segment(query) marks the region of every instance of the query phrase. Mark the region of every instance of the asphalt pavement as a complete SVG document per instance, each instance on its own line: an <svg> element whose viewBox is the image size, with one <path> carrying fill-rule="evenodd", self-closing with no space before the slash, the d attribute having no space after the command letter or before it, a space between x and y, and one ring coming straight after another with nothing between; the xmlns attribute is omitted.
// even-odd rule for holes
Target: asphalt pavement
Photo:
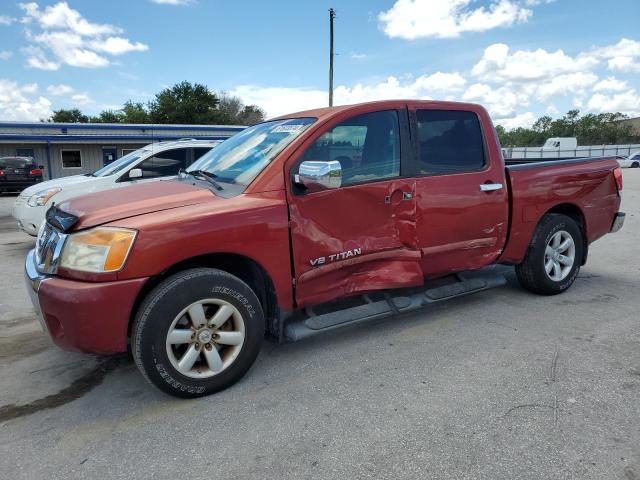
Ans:
<svg viewBox="0 0 640 480"><path fill-rule="evenodd" d="M589 261L568 293L552 297L537 296L520 289L510 268L506 286L411 313L337 331L294 344L266 343L255 365L241 382L219 394L196 400L174 400L147 384L128 356L104 358L60 351L40 331L24 285L21 262L35 240L17 231L9 212L15 196L0 196L0 479L204 478L251 479L291 478L338 479L373 478L414 479L640 479L640 196L640 169L624 171L623 211L628 212L624 229L591 245Z"/></svg>

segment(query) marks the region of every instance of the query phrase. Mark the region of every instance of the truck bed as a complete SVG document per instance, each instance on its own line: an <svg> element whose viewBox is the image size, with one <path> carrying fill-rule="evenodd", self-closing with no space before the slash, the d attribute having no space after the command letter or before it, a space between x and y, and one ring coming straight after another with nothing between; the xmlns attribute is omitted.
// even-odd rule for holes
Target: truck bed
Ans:
<svg viewBox="0 0 640 480"><path fill-rule="evenodd" d="M508 241L499 261L505 263L519 263L525 254L536 226L542 215L550 211L574 215L582 220L582 227L590 244L610 231L613 219L620 205L620 199L615 182L613 170L619 166L615 156L606 157L586 158L532 162L512 161L505 161L506 178L510 192L510 225Z"/></svg>

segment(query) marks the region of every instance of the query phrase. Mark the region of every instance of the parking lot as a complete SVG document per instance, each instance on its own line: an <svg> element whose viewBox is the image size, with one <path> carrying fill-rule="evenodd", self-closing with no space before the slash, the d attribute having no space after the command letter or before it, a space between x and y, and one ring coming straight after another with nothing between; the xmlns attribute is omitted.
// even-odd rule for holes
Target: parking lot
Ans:
<svg viewBox="0 0 640 480"><path fill-rule="evenodd" d="M128 356L102 358L60 351L41 333L24 286L21 262L35 240L15 230L10 213L15 196L0 196L0 478L149 478L339 478L640 479L640 243L640 169L624 170L623 211L628 212L624 229L595 243L575 285L566 293L555 297L539 297L520 289L510 268L506 286L397 317L352 327L294 344L266 343L254 367L241 382L220 394L196 400L180 400L166 396L146 383Z"/></svg>

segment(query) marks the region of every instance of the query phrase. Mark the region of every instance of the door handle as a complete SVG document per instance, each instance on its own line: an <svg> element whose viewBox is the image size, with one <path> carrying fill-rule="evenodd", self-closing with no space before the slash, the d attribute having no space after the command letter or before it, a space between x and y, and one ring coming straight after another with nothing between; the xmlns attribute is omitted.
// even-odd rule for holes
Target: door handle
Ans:
<svg viewBox="0 0 640 480"><path fill-rule="evenodd" d="M485 184L480 184L480 190L483 192L488 192L502 189L503 188L503 184L499 183L483 183Z"/></svg>
<svg viewBox="0 0 640 480"><path fill-rule="evenodd" d="M412 192L406 192L402 191L402 197L401 201L405 201L410 200L414 197ZM390 194L389 196L385 196L384 201L385 204L392 204L392 197ZM393 193L399 192L399 190L397 190Z"/></svg>

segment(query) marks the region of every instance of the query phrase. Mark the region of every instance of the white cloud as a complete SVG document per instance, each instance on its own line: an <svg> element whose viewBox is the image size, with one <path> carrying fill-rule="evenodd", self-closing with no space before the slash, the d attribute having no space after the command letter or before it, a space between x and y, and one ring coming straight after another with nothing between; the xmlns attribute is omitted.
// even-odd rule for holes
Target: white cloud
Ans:
<svg viewBox="0 0 640 480"><path fill-rule="evenodd" d="M45 97L35 95L38 89L37 84L31 84L21 85L13 81L6 79L0 79L0 121L35 121L48 118L52 115L51 106L51 102Z"/></svg>
<svg viewBox="0 0 640 480"><path fill-rule="evenodd" d="M98 40L90 42L89 44L94 50L107 53L113 55L119 55L133 51L144 51L148 50L148 46L139 42L131 43L131 41L125 38L119 37L109 37L103 40Z"/></svg>
<svg viewBox="0 0 640 480"><path fill-rule="evenodd" d="M377 15L385 34L392 38L402 38L410 40L429 37L444 38L458 37L463 32L481 32L500 27L508 27L517 23L526 22L532 14L532 11L521 6L518 1L510 0L492 0L487 9L483 6L472 8L472 0L397 0L390 9Z"/></svg>
<svg viewBox="0 0 640 480"><path fill-rule="evenodd" d="M526 113L519 114L512 117L504 118L495 118L493 122L497 125L502 125L505 129L510 130L515 128L522 127L526 128L531 127L536 120L537 120L537 116L530 112L524 112Z"/></svg>
<svg viewBox="0 0 640 480"><path fill-rule="evenodd" d="M80 105L84 105L88 104L93 103L93 101L89 96L87 93L79 93L71 96L71 100L76 104Z"/></svg>
<svg viewBox="0 0 640 480"><path fill-rule="evenodd" d="M486 81L507 81L520 82L537 81L543 79L549 79L564 73L583 72L592 68L598 63L594 58L577 56L576 58L566 55L561 49L551 53L543 49L538 49L534 51L519 50L510 55L508 44L497 43L486 48L482 58L472 69L472 74Z"/></svg>
<svg viewBox="0 0 640 480"><path fill-rule="evenodd" d="M579 93L583 92L588 88L595 84L598 80L597 74L589 73L584 73L578 72L576 73L564 74L553 77L552 79L539 85L536 92L538 99L544 101L551 97L555 96Z"/></svg>
<svg viewBox="0 0 640 480"><path fill-rule="evenodd" d="M437 72L430 75L423 75L414 79L410 78L403 81L394 76L372 83L358 83L352 86L339 85L334 90L334 105L340 105L386 99L409 98L431 99L435 96L443 97L462 90L466 82L464 78L458 73L449 73ZM253 85L243 85L231 90L230 94L239 96L246 104L256 104L264 108L269 117L297 111L327 106L328 100L328 93L324 90L309 88L264 87Z"/></svg>
<svg viewBox="0 0 640 480"><path fill-rule="evenodd" d="M616 44L599 47L593 47L590 51L582 53L581 56L586 57L592 57L601 60L607 60L607 65L610 70L625 72L640 72L640 41L623 38Z"/></svg>
<svg viewBox="0 0 640 480"><path fill-rule="evenodd" d="M350 56L351 59L356 60L363 60L367 58L367 54L362 53L358 53L352 52Z"/></svg>
<svg viewBox="0 0 640 480"><path fill-rule="evenodd" d="M640 62L635 60L633 57L625 56L618 56L612 58L608 60L608 68L611 70L623 72L640 72Z"/></svg>
<svg viewBox="0 0 640 480"><path fill-rule="evenodd" d="M1 51L0 52L0 60L1 60L5 61L10 59L13 55L13 52L8 50L3 50Z"/></svg>
<svg viewBox="0 0 640 480"><path fill-rule="evenodd" d="M597 112L621 112L633 116L640 115L640 97L634 89L631 89L622 93L610 95L606 95L599 93L596 94L591 97L587 105L590 110Z"/></svg>
<svg viewBox="0 0 640 480"><path fill-rule="evenodd" d="M41 48L33 46L23 47L22 52L27 55L27 66L33 68L49 71L54 71L60 69L60 64L56 62L49 60L46 56L44 52Z"/></svg>
<svg viewBox="0 0 640 480"><path fill-rule="evenodd" d="M463 101L464 100L483 104L493 116L501 118L513 116L519 107L525 107L529 105L529 98L526 93L504 86L493 89L489 84L477 83L472 85L466 90L462 96Z"/></svg>
<svg viewBox="0 0 640 480"><path fill-rule="evenodd" d="M466 83L465 78L457 72L451 73L444 73L439 71L428 76L424 75L416 79L416 87L428 91L459 91L463 89Z"/></svg>
<svg viewBox="0 0 640 480"><path fill-rule="evenodd" d="M8 16L6 15L0 15L0 25L10 25L16 21L16 19Z"/></svg>
<svg viewBox="0 0 640 480"><path fill-rule="evenodd" d="M62 96L70 94L75 91L74 90L73 88L67 85L63 84L59 84L57 85L49 85L47 88L47 92L51 95L58 96Z"/></svg>
<svg viewBox="0 0 640 480"><path fill-rule="evenodd" d="M35 2L18 4L25 14L22 23L35 23L40 29L39 33L33 34L30 29L26 31L26 36L31 45L25 49L27 56L27 66L45 70L58 70L62 64L82 68L94 68L105 67L111 63L107 55L115 56L131 52L148 50L148 46L140 42L133 42L119 35L123 32L121 28L108 24L101 24L89 22L76 10L71 9L65 1L42 9Z"/></svg>
<svg viewBox="0 0 640 480"><path fill-rule="evenodd" d="M559 114L560 112L556 106L554 105L549 105L546 110L546 113L554 116Z"/></svg>
<svg viewBox="0 0 640 480"><path fill-rule="evenodd" d="M268 117L272 117L293 112L327 106L328 99L328 95L326 91L311 88L263 87L252 85L241 85L229 91L230 95L239 96L243 100L245 104L254 104L258 105L266 111Z"/></svg>
<svg viewBox="0 0 640 480"><path fill-rule="evenodd" d="M593 92L608 91L622 91L628 88L627 82L619 80L612 76L600 81L593 86Z"/></svg>

